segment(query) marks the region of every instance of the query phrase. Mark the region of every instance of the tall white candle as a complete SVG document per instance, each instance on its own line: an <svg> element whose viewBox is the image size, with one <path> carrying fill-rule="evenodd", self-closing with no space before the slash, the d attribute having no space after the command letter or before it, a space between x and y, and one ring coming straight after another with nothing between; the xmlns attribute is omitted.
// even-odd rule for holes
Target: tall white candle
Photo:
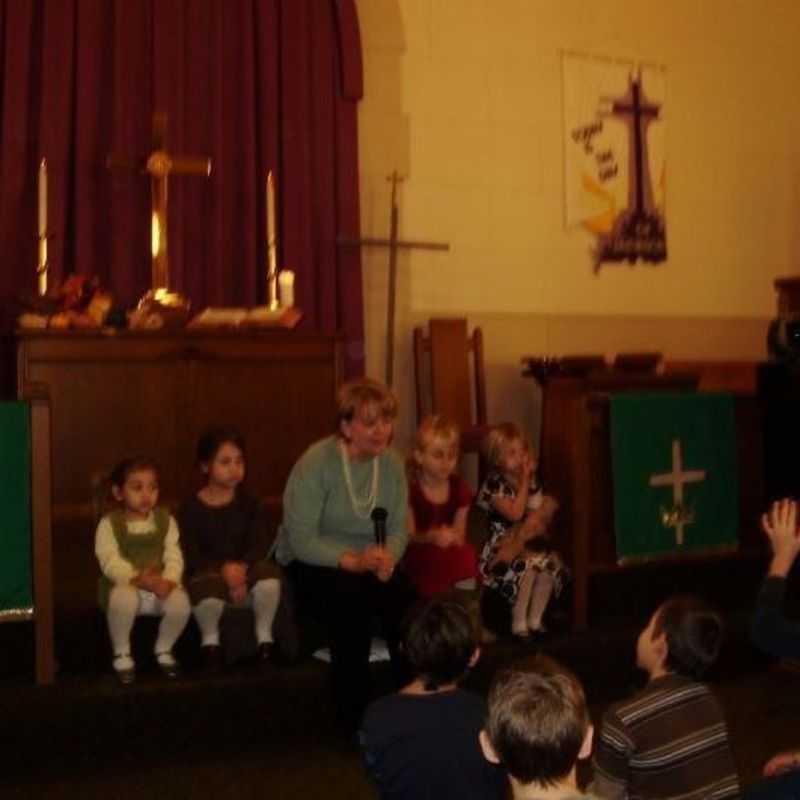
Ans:
<svg viewBox="0 0 800 800"><path fill-rule="evenodd" d="M267 221L267 242L268 246L272 246L275 242L275 203L274 180L272 171L270 170L267 177L267 192L266 199Z"/></svg>
<svg viewBox="0 0 800 800"><path fill-rule="evenodd" d="M38 173L38 250L37 281L39 295L45 295L47 291L48 278L47 271L47 263L48 259L47 250L47 210L48 204L47 167L46 158L41 158Z"/></svg>
<svg viewBox="0 0 800 800"><path fill-rule="evenodd" d="M47 231L47 197L48 193L47 180L47 166L46 159L42 158L40 162L38 176L38 232L40 237L45 235Z"/></svg>
<svg viewBox="0 0 800 800"><path fill-rule="evenodd" d="M277 289L277 258L275 193L273 173L270 169L267 177L266 194L267 238L268 261L267 268L267 303L270 308L277 308L278 304Z"/></svg>

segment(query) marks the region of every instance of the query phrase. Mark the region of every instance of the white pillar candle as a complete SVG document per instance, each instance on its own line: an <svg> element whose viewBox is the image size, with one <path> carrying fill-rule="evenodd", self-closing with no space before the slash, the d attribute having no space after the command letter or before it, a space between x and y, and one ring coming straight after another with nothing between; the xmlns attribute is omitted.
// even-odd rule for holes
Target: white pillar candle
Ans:
<svg viewBox="0 0 800 800"><path fill-rule="evenodd" d="M46 159L42 158L39 165L38 176L38 249L37 282L39 294L43 296L47 293L48 283L47 267L48 257L47 250L48 180Z"/></svg>
<svg viewBox="0 0 800 800"><path fill-rule="evenodd" d="M290 307L294 306L294 284L295 276L293 272L289 270L282 270L279 274L278 278L280 290L280 299L282 307Z"/></svg>
<svg viewBox="0 0 800 800"><path fill-rule="evenodd" d="M267 305L273 309L278 309L277 257L276 220L275 222L276 208L274 178L271 169L267 175L266 194L267 240Z"/></svg>

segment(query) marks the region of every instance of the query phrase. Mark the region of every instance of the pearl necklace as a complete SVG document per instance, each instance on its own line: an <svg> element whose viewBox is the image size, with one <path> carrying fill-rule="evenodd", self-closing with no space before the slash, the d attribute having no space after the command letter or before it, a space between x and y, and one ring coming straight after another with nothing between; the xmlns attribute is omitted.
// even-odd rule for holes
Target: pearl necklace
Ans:
<svg viewBox="0 0 800 800"><path fill-rule="evenodd" d="M339 447L345 481L352 509L355 515L362 519L368 519L376 505L378 492L379 474L378 457L372 457L372 472L371 485L368 494L362 498L356 497L352 483L350 467L345 444L340 442Z"/></svg>

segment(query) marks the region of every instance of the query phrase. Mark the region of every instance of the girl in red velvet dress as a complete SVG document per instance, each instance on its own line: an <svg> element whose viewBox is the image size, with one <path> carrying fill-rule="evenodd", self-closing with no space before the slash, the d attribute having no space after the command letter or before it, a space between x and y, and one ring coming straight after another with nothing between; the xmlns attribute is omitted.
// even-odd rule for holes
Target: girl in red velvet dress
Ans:
<svg viewBox="0 0 800 800"><path fill-rule="evenodd" d="M466 522L473 495L471 488L455 473L459 454L459 429L455 423L438 414L424 419L417 432L413 451L409 461L409 543L405 556L406 571L420 594L427 598L454 588L473 588L477 573L477 556L473 546L466 541Z"/></svg>

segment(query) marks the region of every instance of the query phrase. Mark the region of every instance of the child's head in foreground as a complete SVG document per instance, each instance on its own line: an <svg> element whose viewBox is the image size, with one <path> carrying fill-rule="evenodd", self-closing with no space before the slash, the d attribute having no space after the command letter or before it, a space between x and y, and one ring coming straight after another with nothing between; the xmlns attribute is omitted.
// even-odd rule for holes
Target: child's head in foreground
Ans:
<svg viewBox="0 0 800 800"><path fill-rule="evenodd" d="M505 670L495 677L488 696L488 716L485 729L481 733L481 744L487 759L505 767L513 782L523 785L535 784L544 788L554 787L567 780L574 780L574 770L578 759L588 757L591 751L592 729L584 693L578 678L551 659L539 656L529 667Z"/></svg>
<svg viewBox="0 0 800 800"><path fill-rule="evenodd" d="M458 682L478 659L477 636L468 612L457 602L439 598L424 604L413 614L407 627L404 642L405 654L417 678L421 679L426 690L431 691Z"/></svg>
<svg viewBox="0 0 800 800"><path fill-rule="evenodd" d="M654 613L645 629L641 632L637 644L637 665L652 676L667 673L674 673L696 679L701 678L717 659L723 638L723 625L720 616L709 608L701 598L693 595L675 595L663 603Z"/></svg>

